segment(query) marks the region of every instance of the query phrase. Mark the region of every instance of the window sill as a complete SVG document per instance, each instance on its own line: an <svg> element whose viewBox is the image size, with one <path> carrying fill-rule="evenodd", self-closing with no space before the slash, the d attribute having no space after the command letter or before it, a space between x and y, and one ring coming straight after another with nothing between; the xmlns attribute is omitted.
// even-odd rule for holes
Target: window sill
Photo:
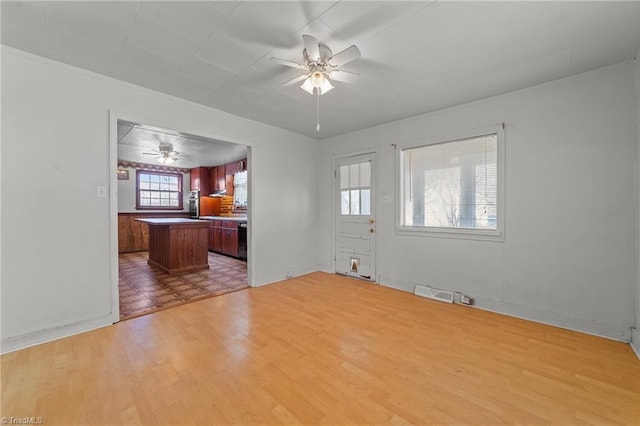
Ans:
<svg viewBox="0 0 640 426"><path fill-rule="evenodd" d="M418 227L396 226L396 235L428 237L486 241L499 242L504 242L504 232L501 230L460 229L450 228Z"/></svg>

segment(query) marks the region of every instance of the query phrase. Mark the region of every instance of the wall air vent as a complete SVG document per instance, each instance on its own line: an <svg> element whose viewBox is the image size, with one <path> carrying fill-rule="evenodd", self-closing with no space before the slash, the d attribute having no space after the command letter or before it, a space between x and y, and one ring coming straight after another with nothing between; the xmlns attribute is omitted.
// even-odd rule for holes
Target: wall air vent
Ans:
<svg viewBox="0 0 640 426"><path fill-rule="evenodd" d="M415 295L432 299L448 303L453 303L454 299L454 295L453 292L420 285L416 285L414 292Z"/></svg>

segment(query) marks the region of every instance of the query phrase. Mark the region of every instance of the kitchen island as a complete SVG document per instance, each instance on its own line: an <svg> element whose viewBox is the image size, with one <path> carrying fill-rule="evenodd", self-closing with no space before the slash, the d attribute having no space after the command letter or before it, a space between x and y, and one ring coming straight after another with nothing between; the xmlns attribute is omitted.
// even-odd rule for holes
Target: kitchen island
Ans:
<svg viewBox="0 0 640 426"><path fill-rule="evenodd" d="M149 224L149 254L148 263L161 269L171 275L209 269L208 258L208 221L204 220L177 218L138 218L137 221Z"/></svg>

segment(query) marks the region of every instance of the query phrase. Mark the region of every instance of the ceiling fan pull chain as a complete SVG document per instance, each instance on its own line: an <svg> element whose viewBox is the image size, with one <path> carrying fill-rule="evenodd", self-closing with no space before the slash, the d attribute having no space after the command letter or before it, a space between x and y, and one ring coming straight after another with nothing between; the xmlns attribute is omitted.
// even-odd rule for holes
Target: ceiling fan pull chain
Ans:
<svg viewBox="0 0 640 426"><path fill-rule="evenodd" d="M317 121L316 132L319 133L320 129L320 106L319 101L320 97L319 88L315 88L316 92L317 116Z"/></svg>

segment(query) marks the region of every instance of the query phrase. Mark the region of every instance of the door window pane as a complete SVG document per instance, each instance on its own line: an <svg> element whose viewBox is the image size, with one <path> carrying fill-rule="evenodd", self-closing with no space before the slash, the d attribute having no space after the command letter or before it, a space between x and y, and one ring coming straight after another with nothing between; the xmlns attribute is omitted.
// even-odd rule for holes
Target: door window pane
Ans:
<svg viewBox="0 0 640 426"><path fill-rule="evenodd" d="M349 191L347 190L342 190L341 193L341 214L344 215L348 215L350 214Z"/></svg>
<svg viewBox="0 0 640 426"><path fill-rule="evenodd" d="M361 191L361 200L360 198L361 209L360 214L363 215L369 215L371 214L370 207L370 189L364 189L362 190Z"/></svg>
<svg viewBox="0 0 640 426"><path fill-rule="evenodd" d="M343 189L349 188L349 166L340 166L340 188Z"/></svg>
<svg viewBox="0 0 640 426"><path fill-rule="evenodd" d="M360 196L359 198L360 191L358 190L351 190L350 193L351 198L350 203L350 211L351 215L359 215L360 211Z"/></svg>
<svg viewBox="0 0 640 426"><path fill-rule="evenodd" d="M364 187L368 187L370 186L371 176L371 164L368 160L367 162L360 163L360 179L359 186Z"/></svg>
<svg viewBox="0 0 640 426"><path fill-rule="evenodd" d="M359 181L359 164L351 164L349 167L349 187L352 188L360 186Z"/></svg>

